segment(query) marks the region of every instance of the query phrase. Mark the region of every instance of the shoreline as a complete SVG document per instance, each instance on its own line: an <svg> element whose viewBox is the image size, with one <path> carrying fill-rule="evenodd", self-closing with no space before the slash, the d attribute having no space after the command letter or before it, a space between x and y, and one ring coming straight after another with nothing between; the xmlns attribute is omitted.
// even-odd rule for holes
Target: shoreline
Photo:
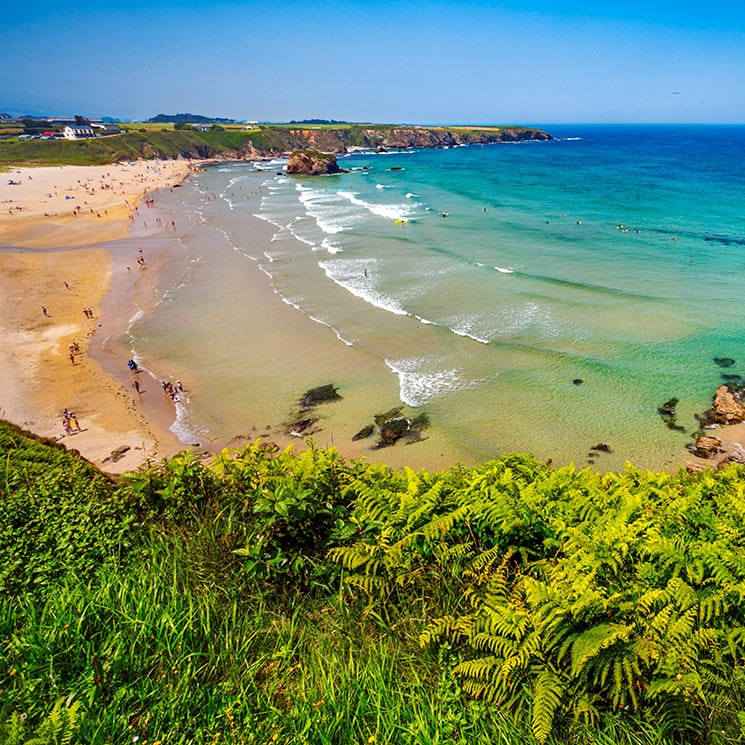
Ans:
<svg viewBox="0 0 745 745"><path fill-rule="evenodd" d="M281 431L278 409L252 410L240 432L210 430L209 435L183 440L172 431L180 413L161 389L160 380L184 379L189 397L189 384L193 376L199 406L205 411L219 393L198 386L198 370L187 369L167 357L144 362L142 372L134 377L125 366L131 354L126 335L136 313L149 313L188 268L188 254L180 237L193 227L181 224L184 214L147 196L175 185L165 173L151 180L156 189L140 192L142 180L135 180L127 198L133 209L126 214L113 209L103 216L76 217L50 231L48 219L25 215L22 222L0 217L0 237L5 243L20 223L29 228L17 245L0 245L0 290L5 312L0 327L10 344L0 368L7 382L0 396L0 416L35 433L60 440L109 473L119 473L196 446L204 453L215 453L224 447L240 447L262 437L281 446L305 447L305 440ZM320 370L318 379L309 375L306 389L328 382L319 378L334 375L333 360L344 358L347 367L368 366L368 372L381 364L358 349L340 349L328 332L286 305L256 262L231 261L232 271L242 271L253 324L272 323L281 329L283 353L264 348L272 358L262 366L246 369L249 385L287 387L276 375L301 342L309 351L311 370ZM321 427L315 439L321 447L339 446L342 457L381 461L396 469L408 465L438 470L462 461L443 459L436 431L428 434L433 440L415 451L401 447L371 452L368 444L352 443L348 410L370 395L350 390L350 400L327 414L321 411ZM745 424L716 430L728 452L736 451L745 441ZM63 438L60 415L65 405L78 415L83 431ZM57 181L61 173L69 175L90 196L78 179L79 168L110 174L117 166L50 168ZM683 451L674 470L692 462L705 467L716 467L716 460L705 461ZM257 245L271 240L271 229L253 215ZM49 318L40 315L38 297L54 296ZM80 344L79 364L73 365L66 359L68 343ZM124 444L131 448L118 463L107 462L107 455ZM151 166L126 164L124 173L149 173ZM13 173L41 181L38 168ZM181 180L188 178L195 163L181 163ZM143 248L147 269L137 267L138 248ZM287 389L278 394L289 409L292 404ZM92 307L94 319L83 318L82 307ZM139 395L130 387L136 376L142 387ZM38 247L45 240L62 245ZM368 396L355 402L354 395ZM63 297L64 307L55 305Z"/></svg>

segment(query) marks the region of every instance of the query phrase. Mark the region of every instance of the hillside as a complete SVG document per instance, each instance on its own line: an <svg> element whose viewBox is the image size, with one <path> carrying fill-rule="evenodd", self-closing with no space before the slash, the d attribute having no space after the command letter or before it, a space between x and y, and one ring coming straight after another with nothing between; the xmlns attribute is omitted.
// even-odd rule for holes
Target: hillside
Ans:
<svg viewBox="0 0 745 745"><path fill-rule="evenodd" d="M745 469L733 465L720 472L670 475L628 470L617 475L552 468L525 456L508 454L473 469L457 467L433 474L344 461L334 451L311 448L297 454L258 444L220 456L209 466L187 453L114 483L71 452L0 421L0 741L8 743L190 743L475 743L507 742L590 745L721 745L742 741L745 717L745 557Z"/></svg>
<svg viewBox="0 0 745 745"><path fill-rule="evenodd" d="M304 127L265 126L247 129L227 125L202 132L190 130L134 125L121 125L129 130L125 134L78 141L54 140L0 140L0 165L43 165L84 164L97 165L140 158L239 159L255 159L285 155L293 151L314 149L326 152L343 153L350 148L408 148L447 147L462 144L484 144L551 139L550 135L538 129L517 127L457 128L436 128L360 125Z"/></svg>

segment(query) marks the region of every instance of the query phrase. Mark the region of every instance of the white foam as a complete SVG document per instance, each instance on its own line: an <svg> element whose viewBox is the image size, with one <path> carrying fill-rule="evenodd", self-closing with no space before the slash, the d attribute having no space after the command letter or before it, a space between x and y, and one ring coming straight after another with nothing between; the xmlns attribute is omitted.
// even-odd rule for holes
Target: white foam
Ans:
<svg viewBox="0 0 745 745"><path fill-rule="evenodd" d="M395 187L391 186L380 184L376 184L376 189L382 190L385 189L391 189Z"/></svg>
<svg viewBox="0 0 745 745"><path fill-rule="evenodd" d="M345 289L353 295L378 308L399 315L410 315L401 305L399 301L384 294L377 289L375 281L375 272L369 269L375 262L359 259L334 259L318 263L328 278Z"/></svg>
<svg viewBox="0 0 745 745"><path fill-rule="evenodd" d="M342 191L341 190L336 193L353 204L364 208L371 213L394 221L406 219L414 214L416 207L421 206L417 203L409 204L387 204L367 202L359 198L354 192Z"/></svg>
<svg viewBox="0 0 745 745"><path fill-rule="evenodd" d="M424 358L411 358L399 360L385 360L386 365L399 377L399 395L402 402L413 407L422 406L431 400L451 391L458 390L464 387L459 372L455 369L441 369L437 370L425 369L431 367L434 361Z"/></svg>
<svg viewBox="0 0 745 745"><path fill-rule="evenodd" d="M197 427L191 423L189 412L182 401L175 401L176 418L169 428L179 439L182 443L193 445L201 442L207 434L207 430L201 427Z"/></svg>
<svg viewBox="0 0 745 745"><path fill-rule="evenodd" d="M325 237L321 244L321 248L326 250L331 254L337 254L343 252L343 248L337 244L334 243L330 238Z"/></svg>
<svg viewBox="0 0 745 745"><path fill-rule="evenodd" d="M514 273L514 269L510 268L505 268L497 266L494 266L494 269L499 272L502 273L506 274L510 274Z"/></svg>
<svg viewBox="0 0 745 745"><path fill-rule="evenodd" d="M409 192L410 193L406 193L405 197L408 199L417 198L418 196L417 194Z"/></svg>

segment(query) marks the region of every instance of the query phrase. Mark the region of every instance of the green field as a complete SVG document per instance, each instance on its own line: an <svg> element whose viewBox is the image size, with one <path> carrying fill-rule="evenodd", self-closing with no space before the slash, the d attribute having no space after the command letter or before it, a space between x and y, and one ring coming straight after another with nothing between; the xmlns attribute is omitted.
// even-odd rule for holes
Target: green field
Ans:
<svg viewBox="0 0 745 745"><path fill-rule="evenodd" d="M740 743L745 732L745 604L745 468L731 466L718 473L668 475L636 471L608 474L552 468L521 455L506 455L475 468L426 473L342 460L334 451L277 452L257 445L221 456L209 467L189 453L114 481L66 450L0 422L0 741L4 743L158 743L457 744L528 743L622 744Z"/></svg>

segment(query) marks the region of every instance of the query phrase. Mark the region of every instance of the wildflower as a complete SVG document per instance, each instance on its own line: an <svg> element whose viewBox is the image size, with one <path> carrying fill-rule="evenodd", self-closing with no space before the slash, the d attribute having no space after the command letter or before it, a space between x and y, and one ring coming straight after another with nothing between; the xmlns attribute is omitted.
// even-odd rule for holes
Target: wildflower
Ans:
<svg viewBox="0 0 745 745"><path fill-rule="evenodd" d="M13 667L13 668L10 669L9 674L11 676L15 676L17 673L17 669Z"/></svg>
<svg viewBox="0 0 745 745"><path fill-rule="evenodd" d="M368 739L367 741L368 745L373 745L376 741L376 739L374 735L371 735Z"/></svg>

